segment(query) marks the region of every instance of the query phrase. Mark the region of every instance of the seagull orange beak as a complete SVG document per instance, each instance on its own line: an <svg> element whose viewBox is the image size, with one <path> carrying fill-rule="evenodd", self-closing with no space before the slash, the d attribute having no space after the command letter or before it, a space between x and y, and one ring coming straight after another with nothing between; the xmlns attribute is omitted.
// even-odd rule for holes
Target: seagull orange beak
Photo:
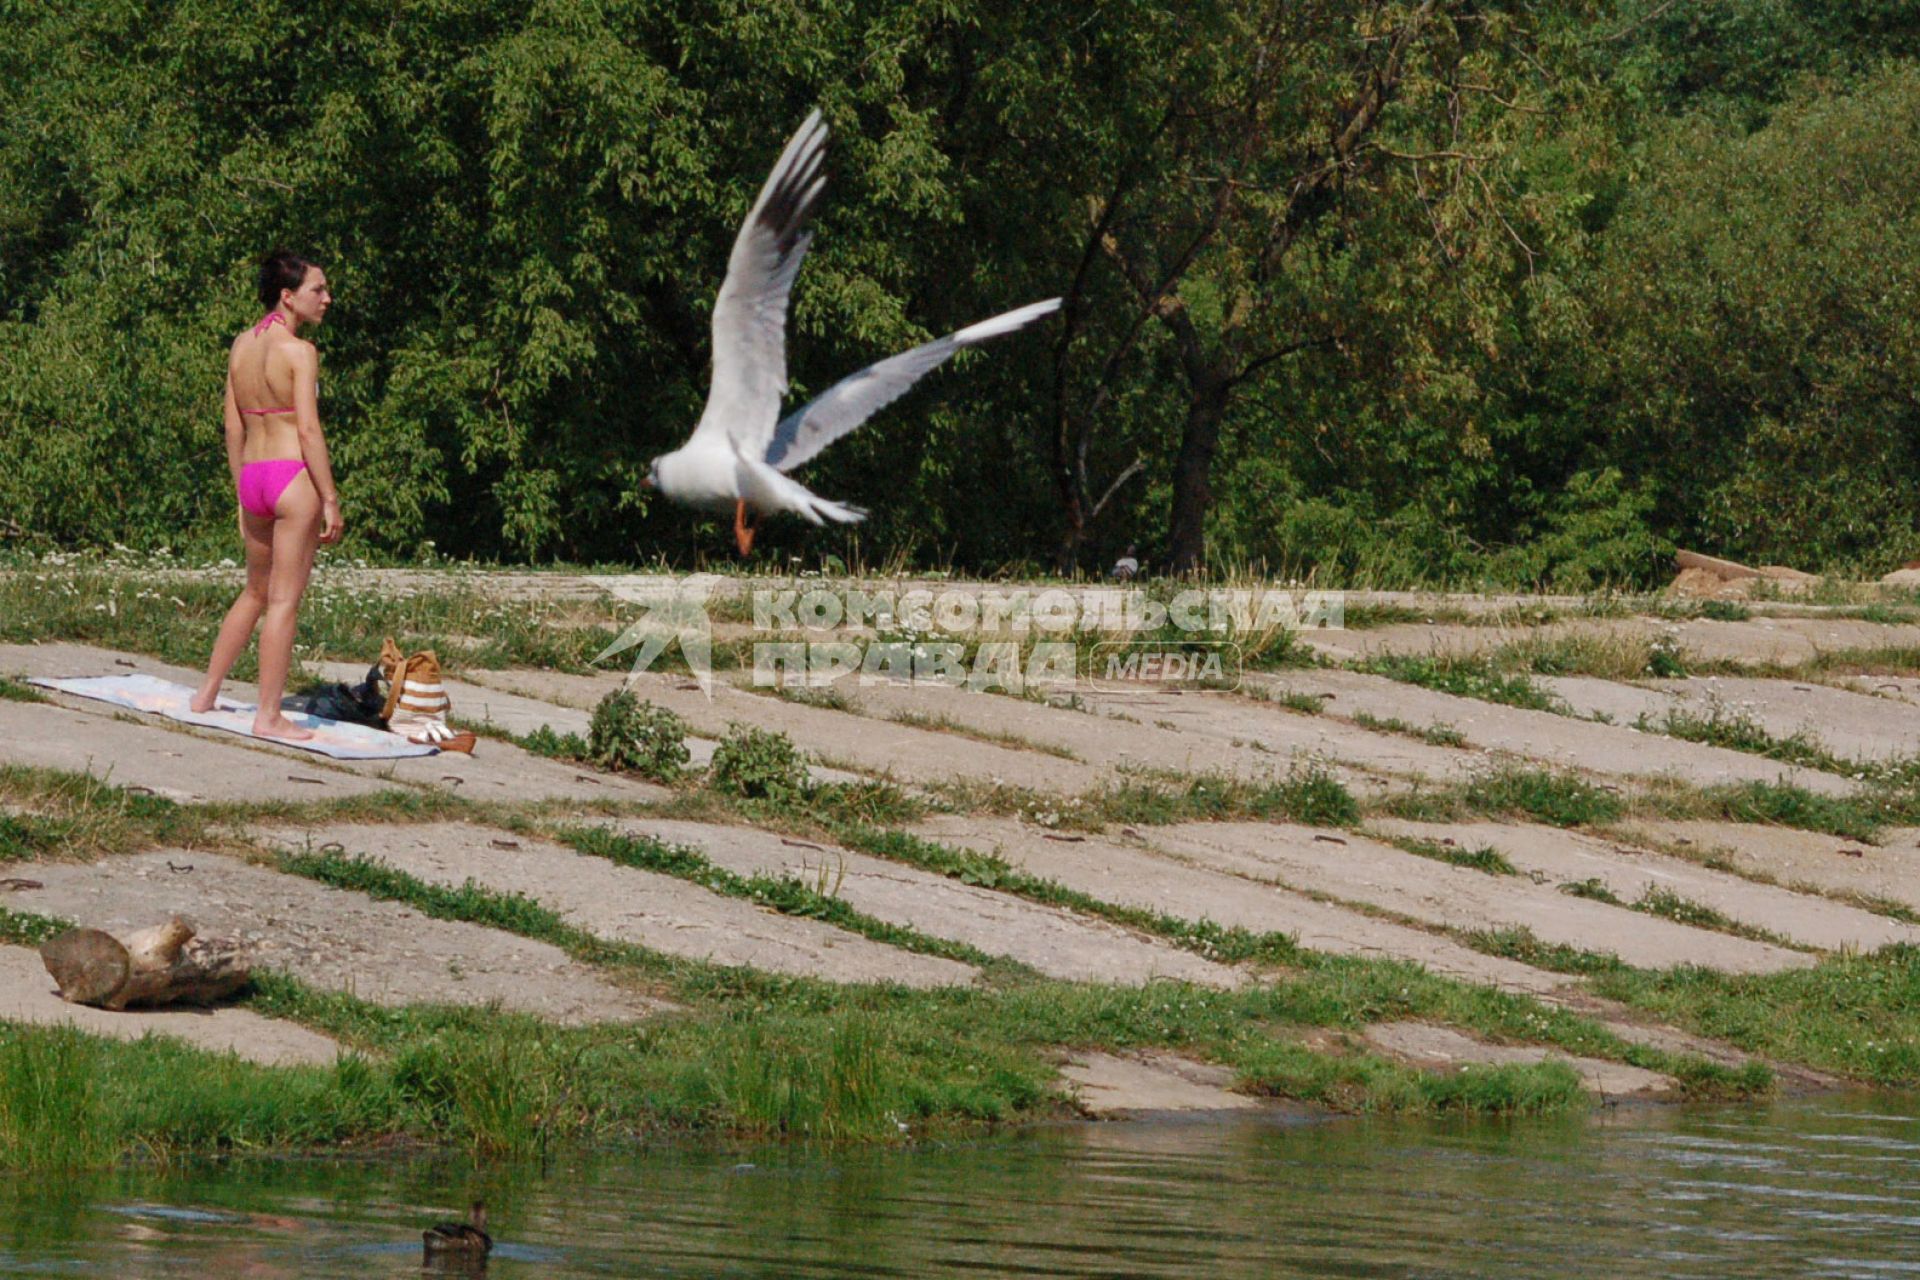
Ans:
<svg viewBox="0 0 1920 1280"><path fill-rule="evenodd" d="M642 478L640 484L643 489L652 490L656 487L653 477L650 475Z"/></svg>

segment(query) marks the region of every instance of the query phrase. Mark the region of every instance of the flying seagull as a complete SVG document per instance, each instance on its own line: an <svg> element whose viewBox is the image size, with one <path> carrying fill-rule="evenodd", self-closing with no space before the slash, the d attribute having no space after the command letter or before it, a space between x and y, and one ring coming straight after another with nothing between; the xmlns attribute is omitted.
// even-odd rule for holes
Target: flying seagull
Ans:
<svg viewBox="0 0 1920 1280"><path fill-rule="evenodd" d="M705 409L688 443L653 460L645 485L684 505L734 514L736 543L742 555L749 553L759 517L791 511L816 524L863 520L864 510L818 496L787 475L892 402L962 348L1020 329L1060 308L1058 297L1002 314L870 366L837 383L813 401L781 419L780 400L786 390L785 327L790 291L812 235L802 227L823 192L827 127L815 109L787 144L736 238L713 313L713 377Z"/></svg>

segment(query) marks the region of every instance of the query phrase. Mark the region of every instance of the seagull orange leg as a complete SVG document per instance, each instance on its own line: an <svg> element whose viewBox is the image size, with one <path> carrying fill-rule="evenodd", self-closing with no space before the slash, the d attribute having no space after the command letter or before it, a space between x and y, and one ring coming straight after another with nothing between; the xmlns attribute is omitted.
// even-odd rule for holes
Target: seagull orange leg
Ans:
<svg viewBox="0 0 1920 1280"><path fill-rule="evenodd" d="M741 556L749 555L756 530L756 526L747 522L747 508L744 500L738 500L736 507L736 517L735 528L736 542Z"/></svg>

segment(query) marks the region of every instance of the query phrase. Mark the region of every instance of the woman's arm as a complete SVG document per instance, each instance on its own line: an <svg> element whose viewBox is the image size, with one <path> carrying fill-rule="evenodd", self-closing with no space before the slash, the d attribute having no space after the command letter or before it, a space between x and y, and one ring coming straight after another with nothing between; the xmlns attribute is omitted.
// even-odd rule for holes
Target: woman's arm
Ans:
<svg viewBox="0 0 1920 1280"><path fill-rule="evenodd" d="M233 484L237 494L242 467L245 438L245 427L239 411L230 371L224 394L224 434L227 458Z"/></svg>
<svg viewBox="0 0 1920 1280"><path fill-rule="evenodd" d="M294 379L294 405L297 431L302 455L322 504L322 527L320 539L324 544L338 542L344 529L336 485L331 471L330 458L321 428L317 407L318 356L311 344L298 342L288 344Z"/></svg>

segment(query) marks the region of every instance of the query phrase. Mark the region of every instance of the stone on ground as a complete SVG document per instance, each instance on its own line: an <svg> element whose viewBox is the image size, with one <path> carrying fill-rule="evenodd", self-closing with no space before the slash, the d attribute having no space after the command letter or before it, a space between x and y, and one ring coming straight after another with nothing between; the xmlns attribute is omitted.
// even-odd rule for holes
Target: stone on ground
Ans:
<svg viewBox="0 0 1920 1280"><path fill-rule="evenodd" d="M36 949L0 945L0 1021L43 1026L70 1025L83 1032L132 1041L149 1034L165 1035L211 1052L232 1052L252 1062L273 1066L328 1064L337 1056L339 1046L328 1037L291 1022L267 1018L246 1009L230 1007L208 1009L179 1007L115 1012L66 1002L61 998Z"/></svg>
<svg viewBox="0 0 1920 1280"><path fill-rule="evenodd" d="M1131 831L1117 838L1054 832L1012 820L945 815L928 819L914 829L924 837L1006 859L1011 865L1109 903L1162 913L1178 919L1290 936L1302 948L1331 954L1411 962L1450 977L1538 995L1549 993L1573 980L1516 962L1476 952L1446 937L1294 893L1282 887L1184 865L1142 846Z"/></svg>
<svg viewBox="0 0 1920 1280"><path fill-rule="evenodd" d="M972 967L946 959L907 952L818 921L778 914L741 899L726 897L676 877L624 866L562 846L500 830L459 823L415 825L357 824L268 833L269 838L294 847L338 842L349 854L369 856L428 883L457 887L470 881L495 892L527 896L592 935L690 959L843 982L896 982L910 986L962 985L978 976Z"/></svg>
<svg viewBox="0 0 1920 1280"><path fill-rule="evenodd" d="M1630 904L1658 889L1719 912L1737 923L1760 928L1802 945L1831 950L1870 950L1887 944L1920 942L1920 929L1849 905L1705 868L1696 863L1588 835L1545 826L1487 822L1446 824L1385 819L1370 824L1379 833L1450 842L1464 852L1482 846L1494 848L1523 873L1544 877L1547 884L1558 885L1595 881Z"/></svg>
<svg viewBox="0 0 1920 1280"><path fill-rule="evenodd" d="M658 1003L616 985L552 945L473 924L429 918L402 903L381 900L206 852L159 851L84 864L52 863L16 864L0 874L29 876L45 887L8 894L8 905L120 934L180 914L204 934L236 937L250 946L256 968L280 970L313 986L381 1004L489 1004L569 1023L634 1019L658 1009Z"/></svg>

